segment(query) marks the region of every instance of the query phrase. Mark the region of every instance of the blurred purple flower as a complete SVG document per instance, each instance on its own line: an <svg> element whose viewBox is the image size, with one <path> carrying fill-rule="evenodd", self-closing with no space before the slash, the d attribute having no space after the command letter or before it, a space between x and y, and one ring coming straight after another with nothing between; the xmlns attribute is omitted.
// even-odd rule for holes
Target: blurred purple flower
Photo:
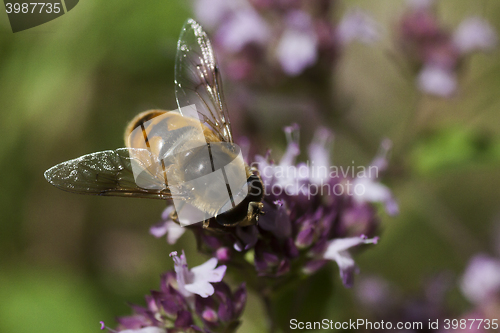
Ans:
<svg viewBox="0 0 500 333"><path fill-rule="evenodd" d="M235 1L227 0L196 0L194 3L194 11L196 16L200 23L208 29L212 29L219 25L223 19L235 6Z"/></svg>
<svg viewBox="0 0 500 333"><path fill-rule="evenodd" d="M383 172L387 167L388 164L387 159L387 155L392 147L392 142L387 139L382 142L379 153L367 168L368 172L363 175L358 176L354 181L354 187L359 186L363 189L363 193L359 193L355 190L353 193L354 200L359 203L373 202L372 203L378 202L383 203L388 214L393 216L398 214L399 210L398 205L393 197L391 192L388 187L380 183L377 179L379 176L379 172Z"/></svg>
<svg viewBox="0 0 500 333"><path fill-rule="evenodd" d="M483 19L479 17L471 17L462 21L456 30L453 37L453 41L459 51L463 54L476 51L487 51L493 49L497 44L497 35L491 25Z"/></svg>
<svg viewBox="0 0 500 333"><path fill-rule="evenodd" d="M423 67L423 68L418 75L417 80L418 87L422 92L442 97L451 97L455 92L458 86L457 79L455 72L439 66L432 65L428 65Z"/></svg>
<svg viewBox="0 0 500 333"><path fill-rule="evenodd" d="M462 278L461 285L461 290L468 300L475 304L487 303L491 300L500 295L500 260L486 255L476 255L470 262Z"/></svg>
<svg viewBox="0 0 500 333"><path fill-rule="evenodd" d="M378 225L378 220L375 208L369 203L360 203L354 200L346 200L336 228L336 232L344 237L359 236L367 234L372 235L376 232Z"/></svg>
<svg viewBox="0 0 500 333"><path fill-rule="evenodd" d="M404 14L401 18L399 24L399 42L403 50L409 58L420 63L424 61L424 55L427 50L435 45L440 43L446 37L436 17L432 11L420 9L418 10L412 10Z"/></svg>
<svg viewBox="0 0 500 333"><path fill-rule="evenodd" d="M467 18L461 23L453 34L442 26L431 7L426 1L411 1L409 11L402 16L399 26L399 45L415 70L417 87L424 93L446 98L452 97L458 88L457 72L462 68L461 63L464 57L468 54L475 51L487 51L493 49L497 44L497 35L491 26L484 19L476 17Z"/></svg>
<svg viewBox="0 0 500 333"><path fill-rule="evenodd" d="M310 161L314 161L314 166L317 172L311 172L309 178L312 183L318 184L325 183L329 176L328 170L331 165L331 158L329 149L333 144L334 135L331 131L325 128L320 128L316 130L313 140L308 148L308 155Z"/></svg>
<svg viewBox="0 0 500 333"><path fill-rule="evenodd" d="M381 278L371 276L373 277L366 277L361 279L357 284L356 290L355 290L357 298L363 305L369 308L379 310L387 310L391 304L391 300L394 301L395 299L392 286L385 280Z"/></svg>
<svg viewBox="0 0 500 333"><path fill-rule="evenodd" d="M380 35L378 24L369 14L360 10L351 10L344 15L337 27L337 37L341 44L344 45L354 41L359 41L367 44L371 44L377 41Z"/></svg>
<svg viewBox="0 0 500 333"><path fill-rule="evenodd" d="M276 54L284 72L292 77L298 75L305 69L315 63L317 59L317 51L318 41L311 17L307 13L297 10L289 13L285 19L286 23L286 27L277 45Z"/></svg>
<svg viewBox="0 0 500 333"><path fill-rule="evenodd" d="M175 244L178 239L183 235L186 229L182 227L171 219L171 214L174 210L174 206L169 206L162 212L162 221L154 225L150 229L150 233L157 238L167 235L166 237L168 244Z"/></svg>
<svg viewBox="0 0 500 333"><path fill-rule="evenodd" d="M215 254L216 254L216 258L220 261L225 262L230 260L231 253L230 249L225 247L222 247L218 249Z"/></svg>
<svg viewBox="0 0 500 333"><path fill-rule="evenodd" d="M242 50L244 46L253 43L260 45L266 43L270 37L270 31L266 22L256 11L251 8L246 8L244 9L233 12L226 21L222 23L215 37L217 42L225 49L231 52L238 52Z"/></svg>
<svg viewBox="0 0 500 333"><path fill-rule="evenodd" d="M274 85L280 83L283 79L300 75L307 69L313 67L324 68L331 67L340 54L339 50L349 42L356 40L366 43L373 43L379 37L379 27L369 15L359 10L349 11L336 26L331 19L334 6L328 1L305 2L294 0L283 1L253 0L232 1L228 0L194 0L194 12L199 20L214 36L214 44L227 77L235 81L241 81L249 85L254 82Z"/></svg>

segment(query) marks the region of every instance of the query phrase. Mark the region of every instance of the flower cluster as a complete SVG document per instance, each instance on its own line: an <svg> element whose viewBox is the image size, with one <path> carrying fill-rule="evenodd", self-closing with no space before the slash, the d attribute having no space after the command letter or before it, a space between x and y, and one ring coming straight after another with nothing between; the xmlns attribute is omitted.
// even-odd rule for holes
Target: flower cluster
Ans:
<svg viewBox="0 0 500 333"><path fill-rule="evenodd" d="M216 267L218 262L216 258L212 258L200 266L188 269L187 262L184 253L179 256L174 251L171 255L174 261L175 271L169 271L162 275L161 280L160 291L152 291L150 295L146 296L146 307L133 305L134 315L118 318L118 331L129 333L167 333L184 332L188 333L201 332L234 332L240 323L238 319L241 315L246 302L246 289L244 283L233 293L227 284L222 282L226 269L224 265Z"/></svg>
<svg viewBox="0 0 500 333"><path fill-rule="evenodd" d="M418 72L417 85L422 92L443 97L451 97L456 91L458 86L457 75L461 64L465 57L474 52L491 50L497 45L497 36L490 24L480 17L470 17L463 20L453 33L443 26L434 12L434 1L424 0L409 0L409 10L400 18L398 32L399 30L398 43L400 48Z"/></svg>
<svg viewBox="0 0 500 333"><path fill-rule="evenodd" d="M327 64L333 63L342 46L355 39L371 44L378 36L376 24L369 16L359 11L348 12L337 25L330 20L334 4L330 1L273 1L251 0L234 1L230 0L194 0L194 11L197 18L203 26L213 33L216 48L220 50L219 55L226 74L231 80L260 81L268 81L281 75L293 77L299 75L309 68L320 63Z"/></svg>
<svg viewBox="0 0 500 333"><path fill-rule="evenodd" d="M321 268L329 261L334 261L338 264L343 283L350 287L357 267L349 252L351 248L364 244L376 243L379 237L374 237L378 223L376 208L372 202L381 202L390 214L397 214L397 206L388 188L377 181L378 171L382 171L387 165L386 155L390 147L390 142L384 141L380 153L373 161L368 169L373 172L343 173L334 172L330 162L330 146L332 142L332 134L326 129L319 129L309 147L309 163L297 163L296 159L300 152L298 140L298 125L285 128L289 144L279 163L275 163L271 160L269 152L266 156L256 156L253 165L259 172L264 184L265 196L263 201L265 214L261 216L257 226L237 227L224 234L212 232L199 226L190 227L197 237L199 250L215 257L222 262L238 266L250 264L258 276L279 277L291 274L310 274ZM152 234L158 237L166 234L169 242L175 241L182 233L183 229L170 219L171 206L165 210L162 222L151 228Z"/></svg>

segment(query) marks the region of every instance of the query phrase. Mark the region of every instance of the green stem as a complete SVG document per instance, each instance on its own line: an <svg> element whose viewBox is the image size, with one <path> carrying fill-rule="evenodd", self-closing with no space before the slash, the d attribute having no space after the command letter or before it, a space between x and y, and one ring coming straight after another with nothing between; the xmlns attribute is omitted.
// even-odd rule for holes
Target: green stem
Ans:
<svg viewBox="0 0 500 333"><path fill-rule="evenodd" d="M267 293L263 293L262 296L263 303L264 303L268 321L268 330L270 333L274 333L278 332L278 327L277 323L275 310L270 297Z"/></svg>

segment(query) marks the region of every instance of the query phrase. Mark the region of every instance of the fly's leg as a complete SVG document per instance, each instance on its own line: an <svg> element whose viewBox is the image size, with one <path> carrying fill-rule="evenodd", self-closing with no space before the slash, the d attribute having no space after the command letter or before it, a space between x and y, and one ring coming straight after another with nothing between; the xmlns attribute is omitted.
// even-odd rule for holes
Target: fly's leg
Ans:
<svg viewBox="0 0 500 333"><path fill-rule="evenodd" d="M176 210L174 209L169 215L170 219L175 222L175 223L180 224Z"/></svg>
<svg viewBox="0 0 500 333"><path fill-rule="evenodd" d="M260 202L250 202L248 208L246 220L251 224L258 224L259 216L265 214L262 210L264 205Z"/></svg>

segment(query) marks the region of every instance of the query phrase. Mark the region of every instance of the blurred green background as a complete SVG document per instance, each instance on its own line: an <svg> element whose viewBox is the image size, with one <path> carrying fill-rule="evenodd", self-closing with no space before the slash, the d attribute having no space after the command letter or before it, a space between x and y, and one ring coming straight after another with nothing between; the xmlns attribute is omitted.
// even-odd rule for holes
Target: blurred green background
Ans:
<svg viewBox="0 0 500 333"><path fill-rule="evenodd" d="M161 201L73 195L51 187L43 177L44 170L60 162L88 153L122 146L122 133L128 121L137 113L152 108L170 109L175 107L173 76L176 43L183 21L192 15L189 3L178 0L141 2L128 0L82 1L69 13L44 25L14 34L10 30L7 15L0 12L0 180L0 332L98 332L100 319L113 326L114 316L130 314L127 302L143 304L143 295L158 287L160 273L174 266L167 253L185 248L190 266L207 260L195 252L194 237L186 233L174 247L148 234L149 226L158 221L165 204ZM338 99L349 106L349 118L374 148L371 152L362 149L349 136L337 133L333 157L336 165L367 164L375 154L379 141L386 136L394 141L395 172L386 179L400 205L401 214L396 218L382 217L382 239L378 246L359 255L357 260L363 275L381 275L404 293L412 293L420 288L425 277L445 270L459 277L471 255L494 250L495 222L499 220L500 153L500 58L497 53L472 56L463 76L459 95L449 101L418 96L413 83L403 76L387 52L394 49L392 28L403 9L403 2L396 0L357 0L344 2L344 7L358 6L372 13L383 29L384 39L372 47L356 44L348 47L336 68L335 79ZM353 290L343 290L334 265L317 278L319 282L311 293L332 293L321 307L329 319L360 318L363 314L355 304ZM262 154L268 146L278 158L286 145L281 127L308 117L285 110L271 115L263 110L250 116L255 125L252 135L267 144L257 150ZM441 0L438 7L444 22L454 28L466 15L482 15L500 31L500 1ZM410 146L404 145L405 127L416 104L426 112L427 126L424 134ZM241 332L260 332L266 323L261 318L263 305L251 294ZM457 311L468 309L466 301L456 292L452 302ZM312 135L312 130L306 126L302 133L304 148ZM398 162L406 165L407 173L397 174ZM325 288L324 279L332 280L333 288Z"/></svg>

